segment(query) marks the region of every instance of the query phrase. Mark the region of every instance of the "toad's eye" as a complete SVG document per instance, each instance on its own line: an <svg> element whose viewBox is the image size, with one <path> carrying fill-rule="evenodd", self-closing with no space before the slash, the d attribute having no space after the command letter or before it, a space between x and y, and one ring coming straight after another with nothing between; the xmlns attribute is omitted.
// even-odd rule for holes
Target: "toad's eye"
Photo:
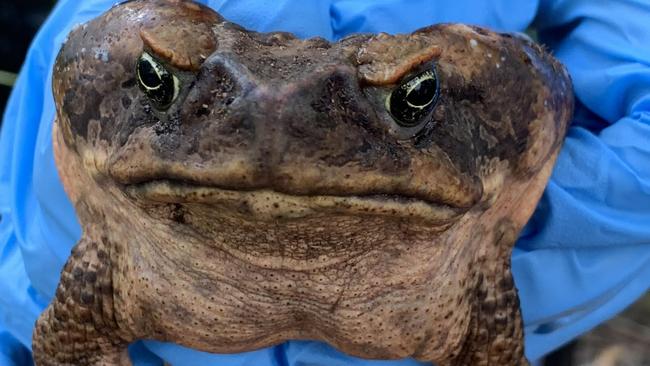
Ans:
<svg viewBox="0 0 650 366"><path fill-rule="evenodd" d="M439 84L435 70L433 67L403 82L400 86L393 90L386 100L386 108L400 126L407 127L412 127L416 126L422 122L424 118L428 116L434 108L437 102L439 94Z"/></svg>
<svg viewBox="0 0 650 366"><path fill-rule="evenodd" d="M152 102L156 108L162 110L168 108L176 98L179 92L179 81L176 76L171 73L167 70L149 54L145 52L138 60L136 68L138 83L142 90Z"/></svg>

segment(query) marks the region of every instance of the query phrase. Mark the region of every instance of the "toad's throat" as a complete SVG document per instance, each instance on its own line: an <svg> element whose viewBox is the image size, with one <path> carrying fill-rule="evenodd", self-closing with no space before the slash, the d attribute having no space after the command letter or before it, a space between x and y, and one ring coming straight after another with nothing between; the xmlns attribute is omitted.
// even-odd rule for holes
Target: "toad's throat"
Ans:
<svg viewBox="0 0 650 366"><path fill-rule="evenodd" d="M204 204L217 206L221 212L259 220L298 219L306 217L341 215L399 217L444 226L448 226L465 213L469 208L458 208L445 204L407 195L386 193L352 194L348 195L318 194L301 194L287 193L265 188L241 190L196 184L184 181L161 179L126 185L124 190L132 197L153 203Z"/></svg>

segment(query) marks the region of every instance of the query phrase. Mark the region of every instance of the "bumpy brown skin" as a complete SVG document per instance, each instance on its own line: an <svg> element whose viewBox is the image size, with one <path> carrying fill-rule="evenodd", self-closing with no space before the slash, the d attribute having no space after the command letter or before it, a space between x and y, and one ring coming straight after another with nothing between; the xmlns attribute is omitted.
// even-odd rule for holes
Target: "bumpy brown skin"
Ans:
<svg viewBox="0 0 650 366"><path fill-rule="evenodd" d="M353 356L381 359L412 357L442 365L525 365L518 299L510 271L510 254L518 233L530 216L546 184L572 112L572 88L565 69L535 45L514 37L464 25L435 25L408 35L356 35L333 44L321 39L298 40L286 33L259 34L229 23L207 8L185 1L157 0L127 2L72 32L57 60L54 77L54 93L58 110L54 133L57 166L85 230L62 274L56 297L37 323L32 344L37 365L128 365L125 347L135 339L157 339L219 354L246 351L294 339L320 339ZM400 127L386 110L384 99L403 79L427 67L437 68L441 97L433 113L415 128ZM145 49L181 79L180 95L168 110L156 110L136 83L136 61Z"/></svg>

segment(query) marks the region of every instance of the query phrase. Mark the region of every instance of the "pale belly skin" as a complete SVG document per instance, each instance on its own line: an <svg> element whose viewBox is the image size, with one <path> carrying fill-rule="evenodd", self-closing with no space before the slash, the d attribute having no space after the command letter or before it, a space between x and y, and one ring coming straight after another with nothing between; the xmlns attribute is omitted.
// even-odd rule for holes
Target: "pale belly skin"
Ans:
<svg viewBox="0 0 650 366"><path fill-rule="evenodd" d="M437 25L404 36L360 35L333 44L319 39L301 41L285 33L261 34L242 30L208 9L189 2L156 0L128 2L73 32L59 55L53 76L57 115L53 130L55 157L61 178L84 230L62 273L56 297L37 322L32 343L36 365L130 365L125 346L138 339L156 339L214 353L236 353L273 345L291 339L321 340L352 356L375 359L415 358L441 365L526 365L518 297L510 269L510 257L517 235L532 213L546 185L572 113L572 84L563 66L529 42L465 25ZM398 89L405 85L407 104L400 104ZM431 105L415 108L412 104L431 96ZM86 53L95 46L104 49L106 57Z"/></svg>

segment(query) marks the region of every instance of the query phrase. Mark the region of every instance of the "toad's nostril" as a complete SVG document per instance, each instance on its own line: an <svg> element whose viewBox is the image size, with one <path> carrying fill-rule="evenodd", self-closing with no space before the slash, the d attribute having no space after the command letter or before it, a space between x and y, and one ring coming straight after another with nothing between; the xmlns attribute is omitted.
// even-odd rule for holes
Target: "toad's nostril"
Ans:
<svg viewBox="0 0 650 366"><path fill-rule="evenodd" d="M213 54L204 62L195 78L188 88L184 106L184 111L197 118L212 118L211 115L225 116L230 113L234 103L246 95L254 88L256 84L247 68L235 60L228 54Z"/></svg>
<svg viewBox="0 0 650 366"><path fill-rule="evenodd" d="M225 81L229 84L236 85L239 90L248 91L254 87L254 78L248 69L242 63L235 59L235 56L227 53L215 53L208 57L202 66L197 79L209 83L217 84Z"/></svg>

